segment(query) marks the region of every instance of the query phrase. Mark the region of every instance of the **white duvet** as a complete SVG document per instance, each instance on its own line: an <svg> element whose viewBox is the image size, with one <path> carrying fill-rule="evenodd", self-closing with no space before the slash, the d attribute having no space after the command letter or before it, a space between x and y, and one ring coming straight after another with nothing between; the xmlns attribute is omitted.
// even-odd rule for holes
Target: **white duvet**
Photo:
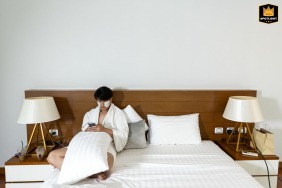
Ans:
<svg viewBox="0 0 282 188"><path fill-rule="evenodd" d="M73 188L77 187L86 188L98 188L102 187L113 188L171 188L206 188L204 187L211 188L231 188L235 187L240 188L246 187L251 188L263 187L242 168L238 165L216 145L211 141L204 141L198 145L151 145L147 148L143 149L135 149L125 150L119 153L115 164L111 171L110 177L104 181L99 181L96 179L87 178L73 185L58 185L57 182L60 171L56 169L54 171L48 179L42 185L43 188Z"/></svg>

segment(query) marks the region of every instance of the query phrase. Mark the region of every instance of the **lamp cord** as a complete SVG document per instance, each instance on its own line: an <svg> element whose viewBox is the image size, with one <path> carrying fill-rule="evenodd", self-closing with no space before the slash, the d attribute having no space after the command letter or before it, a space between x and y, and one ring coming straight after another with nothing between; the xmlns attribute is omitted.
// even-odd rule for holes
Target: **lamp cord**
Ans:
<svg viewBox="0 0 282 188"><path fill-rule="evenodd" d="M55 143L63 147L67 147L67 145L64 145L58 141L54 140L53 140ZM42 140L37 141L40 142L44 140Z"/></svg>
<svg viewBox="0 0 282 188"><path fill-rule="evenodd" d="M270 177L268 165L265 159L260 150L256 147L258 152L259 152L259 154L263 159L267 168L267 172L268 180L269 188L271 188L270 179Z"/></svg>
<svg viewBox="0 0 282 188"><path fill-rule="evenodd" d="M54 141L55 143L63 147L67 147L65 146L59 142L55 140Z"/></svg>
<svg viewBox="0 0 282 188"><path fill-rule="evenodd" d="M255 139L253 139L255 146L259 154L263 159L265 163L267 170L267 174L268 180L269 188L271 188L270 177L268 165L264 157L261 152L258 148L255 142Z"/></svg>

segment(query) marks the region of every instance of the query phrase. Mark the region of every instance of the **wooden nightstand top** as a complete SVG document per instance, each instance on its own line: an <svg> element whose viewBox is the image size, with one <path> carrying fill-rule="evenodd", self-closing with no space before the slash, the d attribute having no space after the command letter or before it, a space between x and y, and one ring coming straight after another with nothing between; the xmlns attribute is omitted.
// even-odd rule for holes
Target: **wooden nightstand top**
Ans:
<svg viewBox="0 0 282 188"><path fill-rule="evenodd" d="M259 155L258 157L246 156L242 155L242 153L240 152L236 152L236 151L233 147L226 143L226 141L215 141L216 144L224 151L234 160L263 160L263 157ZM275 155L264 155L264 159L267 160L279 160L279 157Z"/></svg>
<svg viewBox="0 0 282 188"><path fill-rule="evenodd" d="M24 159L26 160L20 161L19 158L14 156L15 157L10 158L9 160L5 162L5 165L46 165L44 164L48 165L49 164L46 159L46 156L44 159L40 160L37 157L33 156L28 156Z"/></svg>

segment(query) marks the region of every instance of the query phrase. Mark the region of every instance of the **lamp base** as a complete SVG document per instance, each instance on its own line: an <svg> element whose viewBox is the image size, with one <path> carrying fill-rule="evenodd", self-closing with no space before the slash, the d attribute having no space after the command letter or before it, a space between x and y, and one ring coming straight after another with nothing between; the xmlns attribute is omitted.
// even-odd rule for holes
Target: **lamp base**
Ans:
<svg viewBox="0 0 282 188"><path fill-rule="evenodd" d="M29 146L29 148L26 153L26 155L32 156L32 157L37 155L36 152L36 150L37 146L41 146L42 145L41 143L39 144L35 142L36 143L31 143ZM51 152L56 146L57 145L46 145L45 155L46 154L47 154Z"/></svg>
<svg viewBox="0 0 282 188"><path fill-rule="evenodd" d="M232 146L233 144L234 148L235 146L236 152L240 152L244 150L247 151L255 151L256 153L256 148L254 140L252 135L248 124L246 122L244 127L242 122L238 123L237 121L236 125L232 131L232 132L229 137L227 141L227 145L228 144ZM235 130L239 130L238 133L237 141L235 142L230 141L232 140L232 139L235 135ZM240 130L245 130L246 127L247 132L242 134ZM250 146L251 142L253 146L253 147ZM244 135L243 138L240 136ZM247 139L245 138L246 136L247 138Z"/></svg>
<svg viewBox="0 0 282 188"><path fill-rule="evenodd" d="M33 155L35 153L36 156L36 153L34 152L38 145L39 146L43 146L45 151L45 154L47 154L56 146L51 135L48 130L44 123L39 123L41 124L35 124L33 129L29 140L28 143L26 150L27 152L25 153ZM48 133L47 134L47 137L49 137L48 142L50 141L50 144L47 144L45 138L44 132ZM39 142L38 139L39 129L40 129L42 140L42 142ZM34 134L37 129L37 131L36 142L32 143L31 142L34 137L35 137L35 134ZM39 144L40 143L42 144Z"/></svg>

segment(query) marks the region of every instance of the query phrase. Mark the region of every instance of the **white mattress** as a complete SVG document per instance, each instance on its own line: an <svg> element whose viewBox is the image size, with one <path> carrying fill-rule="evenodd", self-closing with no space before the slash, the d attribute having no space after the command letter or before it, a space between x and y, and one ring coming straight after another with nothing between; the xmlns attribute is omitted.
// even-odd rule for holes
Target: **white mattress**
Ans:
<svg viewBox="0 0 282 188"><path fill-rule="evenodd" d="M73 185L56 185L59 173L59 170L55 169L49 178L43 183L42 187L45 188L59 187L57 188L68 187L85 187L93 188L91 187L128 188L173 188L181 188L185 187L198 188L223 188L263 187L242 168L236 163L216 145L211 141L203 141L202 144L196 145L163 145L155 146L151 145L145 149L135 149L125 150L119 153L115 164L111 171L110 177L104 181L99 181L96 179L90 179L88 178Z"/></svg>

